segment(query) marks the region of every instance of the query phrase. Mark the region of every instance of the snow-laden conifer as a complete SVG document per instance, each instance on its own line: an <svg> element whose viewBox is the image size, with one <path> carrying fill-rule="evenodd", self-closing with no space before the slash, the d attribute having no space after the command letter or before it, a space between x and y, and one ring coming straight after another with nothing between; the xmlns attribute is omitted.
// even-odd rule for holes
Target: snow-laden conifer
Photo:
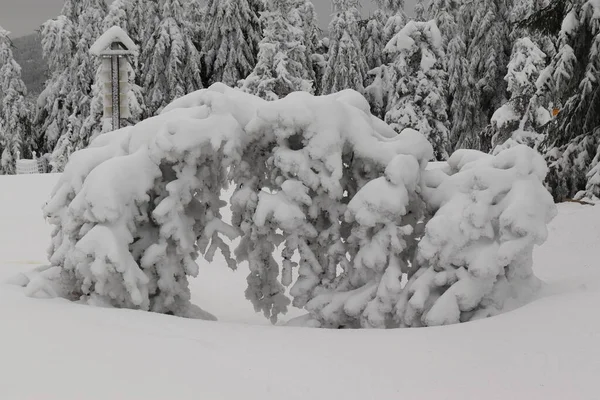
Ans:
<svg viewBox="0 0 600 400"><path fill-rule="evenodd" d="M512 46L510 39L510 27L507 22L512 1L500 0L467 0L462 3L460 10L460 23L466 30L464 39L467 63L466 74L461 80L462 88L454 93L454 101L461 110L456 110L453 120L454 130L458 148L468 148L489 151L491 146L491 137L483 131L496 109L500 107L505 100L506 92L506 84L504 80Z"/></svg>
<svg viewBox="0 0 600 400"><path fill-rule="evenodd" d="M529 24L530 20L535 18L541 12L548 9L553 2L549 0L524 0L524 1L515 1L509 15L509 22L513 27L511 34L511 38L514 42L519 39L527 37L547 56L547 63L551 60L556 53L557 35L549 32L533 29Z"/></svg>
<svg viewBox="0 0 600 400"><path fill-rule="evenodd" d="M358 9L360 3L356 0L333 0L334 16L329 26L329 50L327 64L323 79L323 93L327 94L337 92L346 89L353 89L362 93L368 66L361 46L359 25L360 15Z"/></svg>
<svg viewBox="0 0 600 400"><path fill-rule="evenodd" d="M49 76L44 88L37 100L37 109L35 123L42 146L39 150L44 153L52 151L61 135L67 130L69 116L71 111L66 102L66 96L71 90L72 81L68 69L71 63L76 39L74 21L62 15L54 19L48 21L42 25L41 34L41 40L43 56L49 67Z"/></svg>
<svg viewBox="0 0 600 400"><path fill-rule="evenodd" d="M590 170L595 168L600 142L600 115L597 111L600 106L599 86L600 72L600 5L596 0L576 0L568 7L559 2L557 8L551 7L542 11L539 19L544 19L547 12L555 15L562 10L564 16L559 34L558 50L547 69L543 71L537 83L539 97L545 97L546 102L559 111L557 118L548 126L548 136L545 144L547 157L551 167L548 182L556 199L561 200L572 197L586 188L590 197L595 194L594 184L588 185L588 179L596 180ZM585 195L585 191L578 196Z"/></svg>
<svg viewBox="0 0 600 400"><path fill-rule="evenodd" d="M365 21L364 25L361 29L361 45L366 59L367 67L369 71L382 65L384 62L383 50L385 46L384 39L384 28L387 21L386 15L382 10L378 9Z"/></svg>
<svg viewBox="0 0 600 400"><path fill-rule="evenodd" d="M443 61L444 68L448 74L448 115L450 120L456 122L451 124L450 139L451 148L455 145L464 126L464 115L465 109L457 99L462 99L468 89L468 75L467 71L468 63L466 56L466 33L465 26L461 25L460 6L461 2L457 0L432 0L421 4L425 19L435 21L441 33L442 41L442 47L446 55ZM471 21L462 21L466 23Z"/></svg>
<svg viewBox="0 0 600 400"><path fill-rule="evenodd" d="M529 147L521 145L492 156L472 150L459 150L451 157L446 168L429 172L425 180L423 195L434 215L427 223L424 236L419 243L419 251L400 301L396 309L401 326L430 326L451 324L485 318L516 307L531 296L540 285L532 270L533 248L546 240L548 234L547 225L557 212L552 198L543 185L547 167L542 157Z"/></svg>
<svg viewBox="0 0 600 400"><path fill-rule="evenodd" d="M445 51L448 44L459 32L461 30L457 21L460 5L460 0L432 0L427 3L429 4L424 4L424 14L426 19L434 19L441 33L444 46Z"/></svg>
<svg viewBox="0 0 600 400"><path fill-rule="evenodd" d="M34 144L31 128L31 111L30 106L26 100L27 90L21 78L21 68L14 58L12 51L12 43L9 36L10 33L0 26L0 148L2 152L0 163L0 171L5 174L15 174L15 164L19 154L24 157L30 157Z"/></svg>
<svg viewBox="0 0 600 400"><path fill-rule="evenodd" d="M320 87L320 80L318 76L321 70L322 59L319 53L319 48L321 44L321 32L318 21L318 16L314 5L311 0L292 0L299 14L302 24L302 30L304 33L304 38L303 43L305 47L306 58L310 63L309 78L313 83L313 87L316 94L320 94L317 89Z"/></svg>
<svg viewBox="0 0 600 400"><path fill-rule="evenodd" d="M383 32L383 37L384 47L389 41L389 40L403 28L408 20L405 10L405 0L375 0L379 4L379 8L387 17L387 21L385 24Z"/></svg>
<svg viewBox="0 0 600 400"><path fill-rule="evenodd" d="M38 112L37 121L41 134L45 136L45 151L52 152L58 157L68 159L70 154L61 154L54 148L65 132L70 132L71 146L60 146L65 150L69 149L74 150L85 147L89 142L89 136L80 130L91 109L93 83L99 61L96 56L89 53L89 49L102 32L102 24L108 8L103 0L86 0L75 2L70 0L65 3L62 16L45 24L42 31L42 43L45 57L49 60L51 75L44 90L38 99ZM58 50L62 54L55 54Z"/></svg>
<svg viewBox="0 0 600 400"><path fill-rule="evenodd" d="M543 159L527 146L514 147L494 156L465 150L452 157L447 167L437 171L427 168L434 150L424 136L409 128L397 135L388 125L369 114L369 105L361 95L351 89L321 98L297 91L280 100L269 101L217 84L174 101L159 116L97 138L90 147L73 154L44 211L54 227L50 257L57 281L56 292L66 297L96 305L132 308L192 317L213 318L209 314L191 305L187 278L201 273L198 263L210 262L219 250L230 268L247 261L250 270L246 295L256 309L275 322L290 304L285 287L289 286L293 305L305 308L310 314L292 323L331 328L420 326L454 323L491 315L515 306L537 286L531 268L533 246L544 241L547 223L555 211L553 201L542 185L546 169ZM229 183L235 187L231 198L222 199L220 195ZM227 203L231 209L231 221L223 217ZM235 252L229 247L235 238L240 238ZM282 262L274 254L281 248Z"/></svg>
<svg viewBox="0 0 600 400"><path fill-rule="evenodd" d="M362 32L362 41L365 54L370 69L375 68L386 62L384 51L385 46L394 35L400 31L408 20L404 8L405 4L405 0L375 0L377 8L370 18L367 19L367 23ZM381 63L376 64L376 60L380 57L382 58ZM372 37L367 36L371 33Z"/></svg>
<svg viewBox="0 0 600 400"><path fill-rule="evenodd" d="M251 74L244 80L239 82L242 90L268 100L274 100L287 96L290 92L301 91L313 92L311 77L315 75L312 69L312 57L308 57L305 44L304 22L298 8L288 0L269 0L266 7L266 11L262 13L261 20L264 29L256 66Z"/></svg>
<svg viewBox="0 0 600 400"><path fill-rule="evenodd" d="M185 0L183 4L189 31L193 41L199 53L203 54L202 45L206 28L206 8L201 0Z"/></svg>
<svg viewBox="0 0 600 400"><path fill-rule="evenodd" d="M550 111L544 107L540 98L536 94L536 88L535 84L541 72L546 66L546 56L529 37L518 39L514 46L506 77L510 99L494 113L491 120L492 148L511 146L518 143L536 147L542 141L542 133L545 126L551 119Z"/></svg>
<svg viewBox="0 0 600 400"><path fill-rule="evenodd" d="M93 85L100 60L96 55L90 53L90 48L103 33L102 25L108 8L103 0L82 0L82 12L78 20L76 35L78 41L75 46L75 51L68 70L73 76L71 92L67 96L67 102L72 108L72 115L76 118L77 122L74 127L74 134L72 146L74 150L85 148L89 143L91 137L90 132L80 130L86 118L90 115L93 96Z"/></svg>
<svg viewBox="0 0 600 400"><path fill-rule="evenodd" d="M370 103L373 114L384 120L392 99L394 91L394 82L397 78L391 65L390 55L384 51L387 44L405 25L408 20L404 10L404 0L376 0L378 7L361 32L361 40L368 68L368 72L365 78L365 96Z"/></svg>
<svg viewBox="0 0 600 400"><path fill-rule="evenodd" d="M67 295L85 300L90 303L142 309L188 316L197 315L208 316L190 306L187 276L199 274L196 258L201 253L208 261L219 248L231 267L236 268L227 241L241 235L242 239L235 255L238 263L247 261L251 267L246 296L273 321L288 307L284 286L294 284L292 291L296 305L302 306L329 287L340 272L335 265L348 269L335 287L341 291L354 269L347 263L345 245L353 255L365 244L361 238L381 228L372 221L406 213L400 205L387 205L375 216L365 216L362 205L373 201L370 188L357 198L356 192L371 180L383 176L388 163L404 153L388 169L389 186L385 178L372 185L393 195L416 191L416 171L424 169L432 147L414 130L398 136L382 122L369 115L367 102L357 92L347 91L321 98L298 91L279 101L270 102L218 85L176 100L159 116L113 133L107 133L97 138L90 147L73 154L45 212L55 226L51 255L52 264L61 268L63 281L68 288ZM238 187L230 201L233 213L231 227L221 216L222 201L218 195L230 180ZM286 242L284 252L287 261L279 267L273 257L275 246L284 237ZM300 251L299 280L292 283L292 253ZM345 217L346 203L356 197L356 210ZM387 237L396 230L389 222L380 236ZM371 285L383 272L363 276ZM356 267L357 277L365 272L362 267ZM393 241L393 252L403 251ZM325 123L331 129L320 129ZM67 206L72 212L61 212Z"/></svg>
<svg viewBox="0 0 600 400"><path fill-rule="evenodd" d="M130 25L130 17L129 15L132 11L132 6L137 2L134 0L114 0L109 6L106 17L103 22L103 30L105 31L114 26L118 26L126 32L133 31L134 27ZM130 35L131 38L138 35Z"/></svg>
<svg viewBox="0 0 600 400"><path fill-rule="evenodd" d="M208 0L206 14L207 26L203 48L204 48L207 79L210 83L220 82L233 87L237 86L239 80L243 79L249 75L255 66L260 42L262 38L262 30L259 13L263 11L264 7L263 0Z"/></svg>
<svg viewBox="0 0 600 400"><path fill-rule="evenodd" d="M185 9L181 0L165 0L162 4L160 12L160 22L153 32L153 44L151 56L144 63L145 75L143 85L145 89L145 104L149 115L154 115L175 99L203 87L201 76L201 61L199 52L192 40L193 35L190 31L190 25L186 22Z"/></svg>
<svg viewBox="0 0 600 400"><path fill-rule="evenodd" d="M393 63L388 67L394 69L391 73L398 80L392 81L393 93L385 119L398 133L407 128L411 128L417 130L425 136L433 146L435 159L443 160L448 158L449 146L449 123L447 113L447 74L444 70L443 60L445 56L442 47L442 37L434 21L426 22L419 22L411 21L386 45L386 51Z"/></svg>

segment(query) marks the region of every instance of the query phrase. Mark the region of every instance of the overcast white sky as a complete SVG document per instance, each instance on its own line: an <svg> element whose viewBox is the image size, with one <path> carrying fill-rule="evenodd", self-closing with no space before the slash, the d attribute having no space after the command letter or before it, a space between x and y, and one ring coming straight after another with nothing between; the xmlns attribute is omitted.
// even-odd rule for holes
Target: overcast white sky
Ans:
<svg viewBox="0 0 600 400"><path fill-rule="evenodd" d="M31 33L35 30L45 21L58 15L65 0L0 0L0 26L11 32L13 37L17 37ZM331 8L331 0L311 0L319 13L322 27L326 27L330 18ZM368 14L373 8L372 0L361 0L363 3L363 13ZM412 10L415 0L406 0L407 11Z"/></svg>

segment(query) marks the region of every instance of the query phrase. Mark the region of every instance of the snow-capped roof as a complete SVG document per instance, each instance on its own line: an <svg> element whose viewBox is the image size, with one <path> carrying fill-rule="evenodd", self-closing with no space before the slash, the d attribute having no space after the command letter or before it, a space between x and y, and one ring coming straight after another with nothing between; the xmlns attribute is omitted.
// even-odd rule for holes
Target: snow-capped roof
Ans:
<svg viewBox="0 0 600 400"><path fill-rule="evenodd" d="M91 46L90 51L93 54L98 56L111 54L115 51L110 49L111 44L116 41L121 42L129 53L133 54L137 54L138 48L124 30L117 26L113 26L100 36L96 42ZM122 54L122 50L118 52Z"/></svg>

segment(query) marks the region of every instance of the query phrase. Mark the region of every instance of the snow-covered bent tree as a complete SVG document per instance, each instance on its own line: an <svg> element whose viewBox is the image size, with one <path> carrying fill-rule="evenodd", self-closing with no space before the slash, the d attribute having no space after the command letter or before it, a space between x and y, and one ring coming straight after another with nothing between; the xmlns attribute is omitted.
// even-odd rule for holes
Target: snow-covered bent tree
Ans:
<svg viewBox="0 0 600 400"><path fill-rule="evenodd" d="M368 102L357 92L349 90L320 98L300 91L271 103L218 83L173 102L158 116L129 127L100 136L86 149L73 154L44 211L55 228L50 251L51 268L47 275L60 282L56 291L65 297L98 305L132 308L208 319L211 315L191 305L187 277L199 275L199 262L210 262L219 249L231 269L246 261L250 270L246 297L273 322L289 307L286 286L295 306L305 308L309 313L302 323L323 327L387 327L449 323L484 314L478 310L501 309L502 302L517 295L522 286L532 287L531 260L533 245L544 240L546 224L553 216L554 206L542 183L545 172L543 159L526 146L512 148L495 157L465 151L452 159L445 171L426 170L434 151L423 135L409 128L398 135L390 127L370 114ZM224 221L221 210L228 204L220 195L232 183L236 189L228 200L233 220ZM469 258L477 248L485 249L475 263ZM466 284L474 294L467 299L460 297ZM461 298L459 319L451 304ZM241 238L232 255L230 239ZM446 221L449 235L439 228Z"/></svg>

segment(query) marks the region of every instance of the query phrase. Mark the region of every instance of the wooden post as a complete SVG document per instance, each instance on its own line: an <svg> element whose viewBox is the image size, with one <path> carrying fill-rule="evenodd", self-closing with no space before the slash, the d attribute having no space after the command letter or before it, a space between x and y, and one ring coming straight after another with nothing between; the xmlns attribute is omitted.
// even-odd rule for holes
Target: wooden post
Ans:
<svg viewBox="0 0 600 400"><path fill-rule="evenodd" d="M111 66L112 98L112 125L114 131L120 129L120 87L119 64L119 56L114 54L111 57ZM110 47L114 50L118 50L119 48L117 43L113 43Z"/></svg>
<svg viewBox="0 0 600 400"><path fill-rule="evenodd" d="M106 123L111 123L113 131L120 129L121 125L121 118L125 119L130 118L130 113L128 100L129 90L129 67L128 56L137 57L137 47L122 29L115 25L100 36L90 48L90 52L101 59L101 69L98 77L101 88L103 100L103 118Z"/></svg>

